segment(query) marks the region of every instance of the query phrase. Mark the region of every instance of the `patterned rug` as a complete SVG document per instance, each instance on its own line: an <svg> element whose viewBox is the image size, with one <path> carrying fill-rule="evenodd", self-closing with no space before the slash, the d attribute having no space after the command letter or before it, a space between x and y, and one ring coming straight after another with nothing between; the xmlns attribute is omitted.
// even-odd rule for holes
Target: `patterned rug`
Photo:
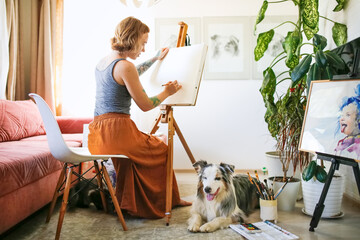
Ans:
<svg viewBox="0 0 360 240"><path fill-rule="evenodd" d="M124 217L129 231L124 232L121 225L118 220L116 215L108 214L96 209L92 204L89 208L84 209L80 208L70 209L66 212L62 228L60 239L94 239L98 240L121 239L213 239L242 239L239 235L230 229L219 230L213 233L191 233L187 231L187 220L190 216L189 212L191 207L177 207L172 210L172 215L169 226L165 226L165 219L152 220L135 218L125 214ZM54 239L56 231L60 205L60 201L58 201L52 217L49 223L45 223L48 207L48 205L21 223L6 234L3 239L32 239ZM182 198L187 201L193 201L196 193L196 185L192 184L179 184L179 188Z"/></svg>

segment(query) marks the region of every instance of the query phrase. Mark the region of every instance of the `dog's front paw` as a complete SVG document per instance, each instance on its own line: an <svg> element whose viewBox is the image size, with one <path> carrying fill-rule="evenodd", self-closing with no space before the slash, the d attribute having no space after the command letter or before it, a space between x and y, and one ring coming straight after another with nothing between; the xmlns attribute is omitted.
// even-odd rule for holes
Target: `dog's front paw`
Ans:
<svg viewBox="0 0 360 240"><path fill-rule="evenodd" d="M200 225L192 224L190 225L189 225L187 229L189 230L187 231L194 232L199 232L200 230Z"/></svg>
<svg viewBox="0 0 360 240"><path fill-rule="evenodd" d="M200 227L200 232L215 232L213 231L217 230L216 226L213 226L215 225L211 223L207 223L203 225Z"/></svg>

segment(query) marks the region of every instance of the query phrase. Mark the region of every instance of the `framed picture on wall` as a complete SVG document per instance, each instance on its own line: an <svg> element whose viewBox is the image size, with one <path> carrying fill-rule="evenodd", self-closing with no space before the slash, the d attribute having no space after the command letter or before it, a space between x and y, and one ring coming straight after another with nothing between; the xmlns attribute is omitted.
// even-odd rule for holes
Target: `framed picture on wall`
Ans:
<svg viewBox="0 0 360 240"><path fill-rule="evenodd" d="M201 18L156 18L155 21L155 49L159 49L163 47L176 47L178 37L180 28L179 22L185 22L188 26L187 34L190 39L190 44L196 44L201 43Z"/></svg>
<svg viewBox="0 0 360 240"><path fill-rule="evenodd" d="M353 159L360 160L360 80L338 80L334 81L312 81L303 126L300 142L300 150L315 153L324 153L332 155L336 155Z"/></svg>
<svg viewBox="0 0 360 240"><path fill-rule="evenodd" d="M203 21L204 25L204 42L209 46L208 50L207 59L205 65L205 79L217 79L221 80L226 79L250 79L251 72L250 71L251 61L249 60L250 54L250 21L248 17L204 17Z"/></svg>
<svg viewBox="0 0 360 240"><path fill-rule="evenodd" d="M288 23L278 26L282 23L289 20L293 22L297 20L296 16L266 16L263 21L259 23L256 27L255 35L251 33L252 39L251 53L252 69L252 79L263 79L263 72L271 63L277 55L284 51L282 46L282 42L283 42L288 32L295 30L295 25ZM276 27L274 36L263 56L259 61L255 61L254 54L254 50L256 46L257 42L257 37L259 33L265 32ZM285 61L281 61L275 65L273 69L276 75L277 75L284 71L287 71L288 69L285 64ZM254 31L255 22L257 21L255 15L251 20L252 31Z"/></svg>

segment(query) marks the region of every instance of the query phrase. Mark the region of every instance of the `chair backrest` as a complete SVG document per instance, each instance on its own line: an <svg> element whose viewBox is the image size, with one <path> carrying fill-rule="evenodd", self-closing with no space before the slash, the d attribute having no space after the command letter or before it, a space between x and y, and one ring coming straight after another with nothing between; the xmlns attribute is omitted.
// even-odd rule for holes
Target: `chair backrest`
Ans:
<svg viewBox="0 0 360 240"><path fill-rule="evenodd" d="M44 124L48 143L51 153L54 157L60 161L66 162L67 157L72 154L71 150L69 148L66 144L63 138L58 124L51 110L46 103L42 97L34 93L30 93L29 96L34 99L38 108Z"/></svg>

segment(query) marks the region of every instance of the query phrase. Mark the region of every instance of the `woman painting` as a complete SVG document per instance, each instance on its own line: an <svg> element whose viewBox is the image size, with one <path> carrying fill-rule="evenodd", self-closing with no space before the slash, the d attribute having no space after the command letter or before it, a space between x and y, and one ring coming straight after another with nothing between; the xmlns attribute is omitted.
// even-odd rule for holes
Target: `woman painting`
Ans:
<svg viewBox="0 0 360 240"><path fill-rule="evenodd" d="M94 115L94 120L89 126L88 148L92 154L124 154L130 159L112 159L116 173L116 194L121 209L125 210L132 215L145 218L161 218L165 216L166 184L166 171L167 145L158 138L139 131L135 124L130 118L131 99L135 102L141 110L148 111L158 106L161 102L181 89L181 85L176 81L169 81L158 95L152 97L148 97L139 79L139 75L145 71L157 60L163 60L169 49L162 49L158 55L137 68L127 58L134 60L145 50L145 45L148 41L149 27L134 17L128 17L118 24L115 31L115 35L111 40L111 53L101 60L96 67L95 73L96 79L96 99ZM180 199L177 183L174 175L173 183L172 206L192 204Z"/></svg>

